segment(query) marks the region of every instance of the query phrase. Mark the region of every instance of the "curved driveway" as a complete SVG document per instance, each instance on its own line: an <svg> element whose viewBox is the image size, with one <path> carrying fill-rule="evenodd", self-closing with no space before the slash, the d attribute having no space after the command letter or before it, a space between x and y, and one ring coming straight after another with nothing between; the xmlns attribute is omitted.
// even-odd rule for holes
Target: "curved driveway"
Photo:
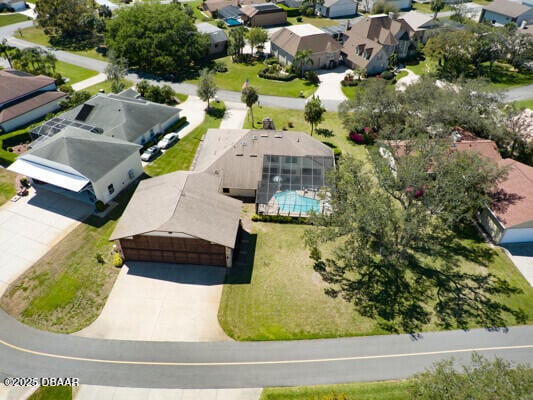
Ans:
<svg viewBox="0 0 533 400"><path fill-rule="evenodd" d="M82 384L155 388L217 388L278 386L384 380L405 378L430 366L434 361L452 356L459 362L468 362L472 350L488 356L498 356L514 362L531 362L533 358L533 327L516 327L501 331L473 330L469 332L457 331L426 333L419 337L400 335L318 340L261 342L216 342L200 343L120 341L85 338L39 331L26 326L0 311L0 375L4 378L9 376L52 377L78 377Z"/></svg>

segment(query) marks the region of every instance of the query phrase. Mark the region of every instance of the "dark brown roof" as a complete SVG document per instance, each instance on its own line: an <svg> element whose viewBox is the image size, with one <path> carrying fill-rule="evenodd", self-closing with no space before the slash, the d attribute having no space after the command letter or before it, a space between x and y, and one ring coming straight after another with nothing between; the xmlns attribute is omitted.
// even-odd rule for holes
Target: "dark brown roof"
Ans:
<svg viewBox="0 0 533 400"><path fill-rule="evenodd" d="M0 123L5 122L22 115L30 111L56 100L66 96L66 94L62 92L58 91L47 91L49 92L44 92L28 99L20 102L4 109L0 113Z"/></svg>
<svg viewBox="0 0 533 400"><path fill-rule="evenodd" d="M250 4L245 6L240 9L242 13L250 18L254 17L256 15L266 14L283 13L287 12L280 7L274 4L270 3L262 3L260 4Z"/></svg>
<svg viewBox="0 0 533 400"><path fill-rule="evenodd" d="M8 102L32 93L49 85L55 83L55 79L47 76L41 75L36 76L22 72L10 69L5 70L0 70L0 104Z"/></svg>

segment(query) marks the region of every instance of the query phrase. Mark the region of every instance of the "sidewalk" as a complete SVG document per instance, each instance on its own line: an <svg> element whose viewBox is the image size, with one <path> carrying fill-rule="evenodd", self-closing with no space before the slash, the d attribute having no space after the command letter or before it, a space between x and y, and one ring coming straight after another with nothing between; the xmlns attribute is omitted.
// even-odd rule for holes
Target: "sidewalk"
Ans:
<svg viewBox="0 0 533 400"><path fill-rule="evenodd" d="M82 81L76 83L72 85L73 90L76 91L82 90L100 83L103 82L107 80L107 77L105 73L100 73L97 75Z"/></svg>

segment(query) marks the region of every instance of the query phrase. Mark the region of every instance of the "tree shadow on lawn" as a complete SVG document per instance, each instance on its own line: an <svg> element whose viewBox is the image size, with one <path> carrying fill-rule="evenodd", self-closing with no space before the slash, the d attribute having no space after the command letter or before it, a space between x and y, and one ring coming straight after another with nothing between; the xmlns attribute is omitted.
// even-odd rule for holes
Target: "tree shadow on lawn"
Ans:
<svg viewBox="0 0 533 400"><path fill-rule="evenodd" d="M226 274L225 284L247 284L251 283L252 276L253 272L255 253L257 238L257 234L252 234L241 228L239 232L237 240L236 255L234 259L233 267L228 270Z"/></svg>

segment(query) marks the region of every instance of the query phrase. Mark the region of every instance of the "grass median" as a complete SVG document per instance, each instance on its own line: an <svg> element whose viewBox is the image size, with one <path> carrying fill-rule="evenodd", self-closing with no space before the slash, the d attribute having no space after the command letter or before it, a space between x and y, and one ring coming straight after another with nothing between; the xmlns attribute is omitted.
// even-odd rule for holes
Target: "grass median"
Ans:
<svg viewBox="0 0 533 400"><path fill-rule="evenodd" d="M0 15L0 27L6 26L25 21L30 20L30 18L24 15L20 14L8 14L6 15Z"/></svg>

